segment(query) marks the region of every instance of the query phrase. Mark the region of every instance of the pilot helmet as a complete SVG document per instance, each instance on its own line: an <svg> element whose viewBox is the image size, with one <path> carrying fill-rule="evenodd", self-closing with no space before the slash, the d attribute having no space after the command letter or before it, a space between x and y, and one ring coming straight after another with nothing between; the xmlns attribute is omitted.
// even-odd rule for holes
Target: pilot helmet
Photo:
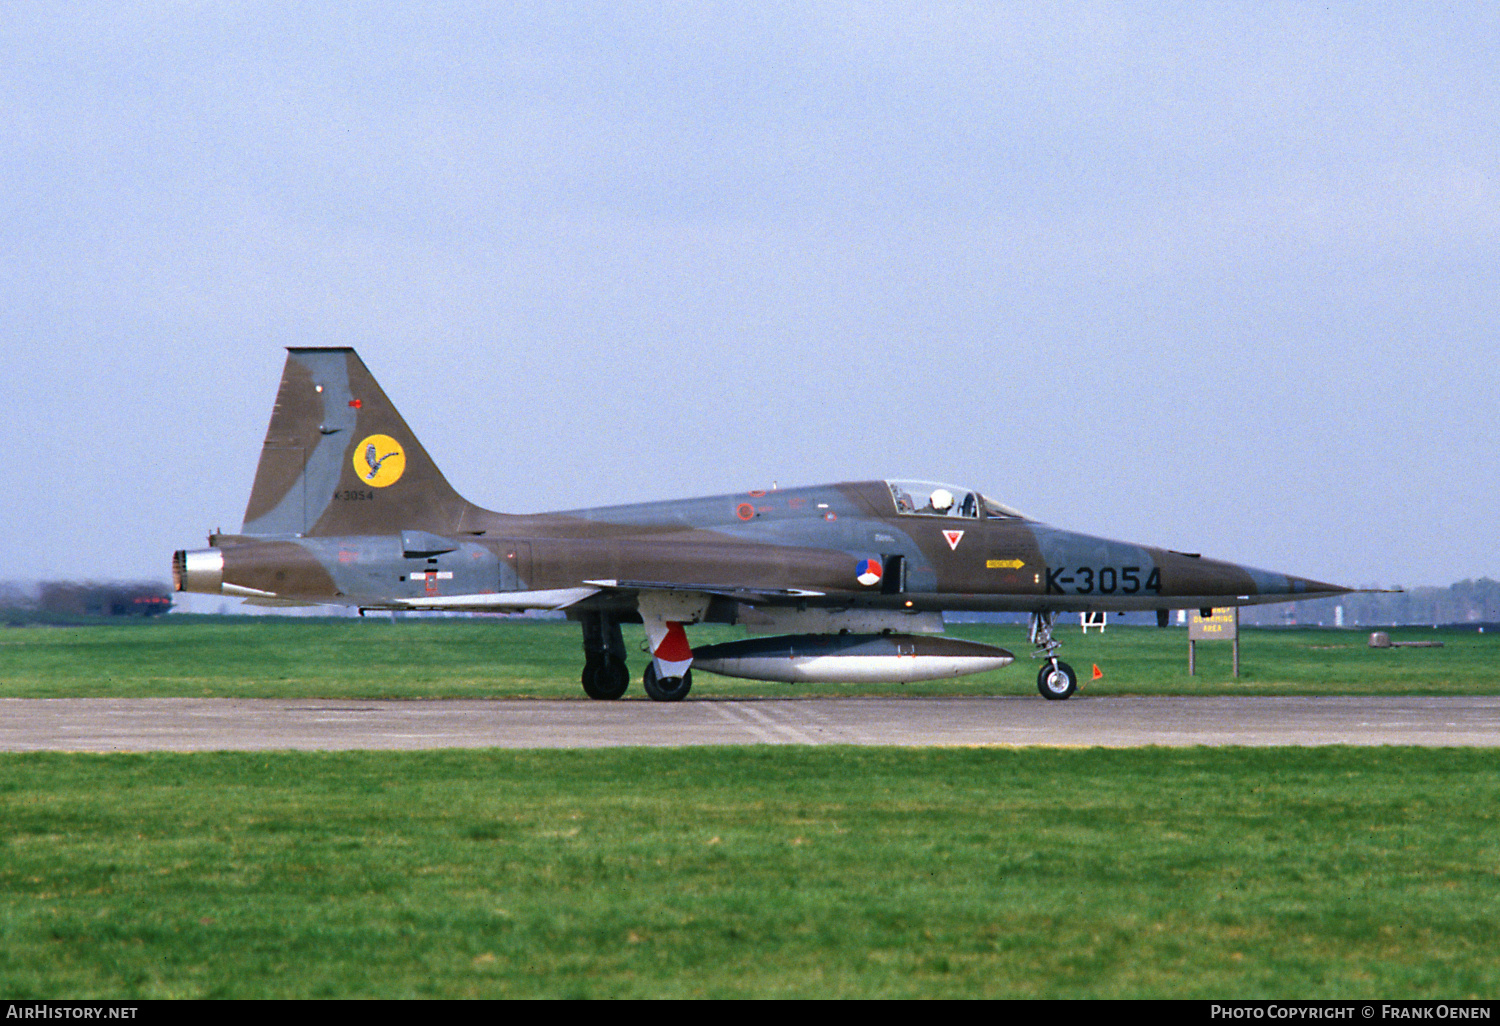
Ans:
<svg viewBox="0 0 1500 1026"><path fill-rule="evenodd" d="M944 488L938 488L932 492L929 500L932 507L937 510L945 511L953 506L955 499L952 493Z"/></svg>

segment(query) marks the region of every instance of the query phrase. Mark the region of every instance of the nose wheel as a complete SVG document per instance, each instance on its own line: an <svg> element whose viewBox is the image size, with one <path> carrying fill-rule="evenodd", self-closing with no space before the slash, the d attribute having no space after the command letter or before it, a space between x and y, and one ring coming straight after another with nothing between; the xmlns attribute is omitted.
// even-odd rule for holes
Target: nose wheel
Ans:
<svg viewBox="0 0 1500 1026"><path fill-rule="evenodd" d="M1042 696L1049 700L1065 700L1075 692L1077 687L1077 679L1075 671L1067 664L1055 659L1043 664L1038 675L1038 688Z"/></svg>

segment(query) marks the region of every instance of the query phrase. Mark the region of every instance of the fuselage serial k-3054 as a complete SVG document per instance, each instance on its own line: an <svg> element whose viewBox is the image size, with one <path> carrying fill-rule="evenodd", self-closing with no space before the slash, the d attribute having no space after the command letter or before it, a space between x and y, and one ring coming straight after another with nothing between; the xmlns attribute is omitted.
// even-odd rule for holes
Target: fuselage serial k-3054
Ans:
<svg viewBox="0 0 1500 1026"><path fill-rule="evenodd" d="M761 680L808 682L915 681L984 672L1013 661L1007 649L942 637L943 611L1029 612L1041 694L1065 700L1078 685L1074 671L1058 658L1052 626L1058 611L1155 611L1163 624L1169 611L1284 602L1346 593L1347 588L1168 550L1084 535L1047 526L970 489L927 481L867 481L551 513L510 515L482 509L456 494L352 348L291 348L240 533L210 535L208 549L174 553L174 584L179 591L237 596L265 604L334 603L375 610L560 611L583 625L583 690L594 699L619 698L630 685L621 622L642 622L651 654L642 682L654 700L679 701L690 691L692 669ZM701 623L740 624L763 636L693 649L684 628Z"/></svg>

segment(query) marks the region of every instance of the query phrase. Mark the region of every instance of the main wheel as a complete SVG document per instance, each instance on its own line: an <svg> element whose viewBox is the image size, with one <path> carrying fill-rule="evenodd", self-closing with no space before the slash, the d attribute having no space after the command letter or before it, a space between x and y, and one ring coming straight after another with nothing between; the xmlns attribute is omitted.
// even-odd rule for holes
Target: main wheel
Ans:
<svg viewBox="0 0 1500 1026"><path fill-rule="evenodd" d="M1077 685L1077 678L1072 668L1066 663L1048 661L1042 666L1038 676L1038 688L1042 696L1049 700L1065 700L1075 692Z"/></svg>
<svg viewBox="0 0 1500 1026"><path fill-rule="evenodd" d="M627 665L623 660L590 659L586 661L582 676L582 684L586 693L590 698L598 700L611 700L620 698L627 691L630 681L630 677Z"/></svg>
<svg viewBox="0 0 1500 1026"><path fill-rule="evenodd" d="M681 677L672 677L658 678L654 660L646 666L643 678L643 686L648 695L655 701L681 701L688 693L691 687L691 670L686 671Z"/></svg>

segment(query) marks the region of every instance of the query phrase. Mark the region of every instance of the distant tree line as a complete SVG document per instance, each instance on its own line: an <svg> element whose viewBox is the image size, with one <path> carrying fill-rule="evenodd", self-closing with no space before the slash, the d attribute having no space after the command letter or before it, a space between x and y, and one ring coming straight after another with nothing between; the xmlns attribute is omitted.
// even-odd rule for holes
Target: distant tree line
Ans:
<svg viewBox="0 0 1500 1026"><path fill-rule="evenodd" d="M47 581L34 585L0 584L0 611L7 623L44 622L71 622L111 617L145 618L166 613L173 607L172 593L168 585L146 582L108 583L57 581Z"/></svg>
<svg viewBox="0 0 1500 1026"><path fill-rule="evenodd" d="M1248 607L1241 610L1241 623L1248 625L1336 625L1341 607L1343 626L1452 625L1500 623L1500 582L1487 578L1461 581L1445 588L1420 587L1398 593L1357 593L1333 598L1268 606Z"/></svg>
<svg viewBox="0 0 1500 1026"><path fill-rule="evenodd" d="M1342 606L1342 625L1349 628L1365 626L1444 625L1500 626L1500 582L1487 578L1461 581L1448 587L1421 587L1394 593L1356 593L1322 600L1242 607L1239 621L1246 626L1336 626L1340 621L1339 610ZM1029 616L1025 613L960 613L947 615L948 622L1025 623ZM1109 615L1109 623L1154 624L1156 613L1148 611ZM1169 619L1172 626L1180 626L1176 614Z"/></svg>

